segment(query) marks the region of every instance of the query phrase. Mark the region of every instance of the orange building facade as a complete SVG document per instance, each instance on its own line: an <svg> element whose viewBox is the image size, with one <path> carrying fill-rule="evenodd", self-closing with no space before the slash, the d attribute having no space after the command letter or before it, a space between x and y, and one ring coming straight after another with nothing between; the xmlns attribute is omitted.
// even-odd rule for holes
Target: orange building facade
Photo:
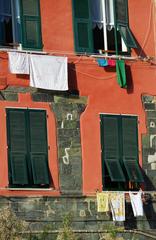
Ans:
<svg viewBox="0 0 156 240"><path fill-rule="evenodd" d="M82 3L86 8L89 1L73 1L69 0L59 1L41 0L36 2L40 8L40 27L41 31L40 40L42 44L38 47L27 47L26 36L27 28L21 33L22 39L16 45L13 39L11 44L4 40L0 49L0 87L1 91L0 110L0 154L1 158L0 165L0 196L14 197L18 196L27 197L41 196L58 197L65 194L70 195L74 194L89 197L95 197L97 192L112 190L137 191L141 188L146 191L155 191L156 183L154 176L156 172L155 159L155 128L156 78L156 45L155 22L156 6L154 0L133 1L116 1L117 14L113 23L103 23L92 18L92 28L88 27L90 23L85 14L81 16ZM51 180L47 187L41 184L18 184L18 178L10 176L9 168L11 168L11 174L14 175L14 167L20 168L20 163L9 166L9 152L12 147L8 147L9 141L14 141L9 132L12 125L8 125L8 109L24 109L24 115L27 110L43 110L46 115L47 143L47 151L49 171ZM60 91L40 89L30 87L29 75L13 74L8 69L9 62L8 57L8 51L46 56L67 57L68 61L68 91ZM119 77L116 66L108 65L109 60L114 60L117 65L117 60L123 60L126 77L124 87L119 82L119 78L123 78L123 71ZM134 158L134 163L129 162L130 166L122 160L116 163L110 152L116 143L116 136L119 140L118 145L114 151L126 158ZM29 8L25 14L26 1L20 1L22 11L21 26L25 26L26 17L32 17ZM128 9L127 24L123 23L125 17L123 13L126 6L122 8L121 17L119 4L128 2L127 9ZM102 44L96 41L101 35L101 28L107 40L107 47L105 41L101 52ZM129 136L137 134L137 139L128 140L125 136ZM120 44L115 40L115 34L120 34ZM112 132L112 136L108 135L106 140L107 126ZM77 37L80 33L85 35L85 42L81 35L78 43ZM90 31L94 37L88 42ZM103 60L107 66L102 66L99 60ZM108 150L104 143L109 139ZM113 35L109 36L111 29L115 29ZM73 142L77 136L78 146ZM107 122L112 117L112 125ZM35 174L32 166L31 175ZM130 141L130 145L126 145L126 141ZM108 151L109 158L104 154ZM111 165L117 166L112 170ZM88 25L81 26L81 22ZM40 97L37 101L35 96ZM132 127L127 130L131 123ZM109 31L107 25L111 26ZM70 135L66 133L71 130ZM89 8L89 13L93 11ZM112 46L116 42L116 47ZM75 130L79 131L78 135ZM105 8L107 9L107 2Z"/></svg>

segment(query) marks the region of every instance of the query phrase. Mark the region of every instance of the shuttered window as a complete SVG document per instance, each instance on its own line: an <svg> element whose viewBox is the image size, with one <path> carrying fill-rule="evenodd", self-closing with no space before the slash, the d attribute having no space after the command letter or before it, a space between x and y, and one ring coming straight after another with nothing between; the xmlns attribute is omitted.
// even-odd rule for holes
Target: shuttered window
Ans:
<svg viewBox="0 0 156 240"><path fill-rule="evenodd" d="M85 52L92 53L93 51L93 47L92 30L92 26L90 13L89 4L89 0L73 0L73 18L75 41L75 48L76 52Z"/></svg>
<svg viewBox="0 0 156 240"><path fill-rule="evenodd" d="M40 1L38 0L20 0L21 15L22 33L22 44L23 48L36 49L42 49L41 29L40 8Z"/></svg>
<svg viewBox="0 0 156 240"><path fill-rule="evenodd" d="M137 118L136 116L114 115L100 114L101 122L101 136L102 158L103 180L103 186L107 188L111 188L111 184L118 183L126 188L128 186L128 182L136 183L140 183L144 181L142 175L141 169L139 165L138 151ZM110 186L107 186L109 182Z"/></svg>
<svg viewBox="0 0 156 240"><path fill-rule="evenodd" d="M8 154L9 176L9 182L10 186L37 187L48 186L50 183L49 177L48 156L47 138L46 117L46 112L43 110L16 109L7 109L7 132Z"/></svg>
<svg viewBox="0 0 156 240"><path fill-rule="evenodd" d="M3 46L7 46L11 47L14 46L18 46L18 44L22 44L22 48L27 49L35 49L39 50L42 49L41 27L40 10L40 0L0 0L0 45Z"/></svg>

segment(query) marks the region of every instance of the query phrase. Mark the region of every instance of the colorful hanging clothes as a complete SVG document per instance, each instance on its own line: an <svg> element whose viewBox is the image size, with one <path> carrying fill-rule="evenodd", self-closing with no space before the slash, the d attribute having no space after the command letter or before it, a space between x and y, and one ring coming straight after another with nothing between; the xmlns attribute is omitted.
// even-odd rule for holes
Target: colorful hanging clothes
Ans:
<svg viewBox="0 0 156 240"><path fill-rule="evenodd" d="M115 67L116 65L116 60L112 59L108 59L108 65L112 67Z"/></svg>
<svg viewBox="0 0 156 240"><path fill-rule="evenodd" d="M124 60L118 60L116 61L116 65L117 81L118 83L121 88L127 88L126 72L125 68L125 64Z"/></svg>
<svg viewBox="0 0 156 240"><path fill-rule="evenodd" d="M142 216L143 216L143 206L142 197L141 199L142 192L138 192L137 194L132 194L134 193L130 192L129 193L130 198L133 211L135 217Z"/></svg>
<svg viewBox="0 0 156 240"><path fill-rule="evenodd" d="M100 212L108 212L109 210L109 193L105 193L104 192L100 193L97 193L97 211Z"/></svg>
<svg viewBox="0 0 156 240"><path fill-rule="evenodd" d="M125 195L124 193L120 193L116 192L118 193L110 193L109 198L110 204L113 220L114 221L125 221Z"/></svg>
<svg viewBox="0 0 156 240"><path fill-rule="evenodd" d="M108 61L105 59L97 59L98 65L102 67L104 67L108 66Z"/></svg>

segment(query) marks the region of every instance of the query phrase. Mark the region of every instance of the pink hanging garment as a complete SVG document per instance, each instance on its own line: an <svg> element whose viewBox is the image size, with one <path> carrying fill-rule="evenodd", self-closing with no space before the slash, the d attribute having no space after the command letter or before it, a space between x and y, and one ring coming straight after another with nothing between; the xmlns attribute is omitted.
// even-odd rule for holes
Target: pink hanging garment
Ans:
<svg viewBox="0 0 156 240"><path fill-rule="evenodd" d="M116 60L112 59L108 59L108 66L109 66L113 67L116 66Z"/></svg>

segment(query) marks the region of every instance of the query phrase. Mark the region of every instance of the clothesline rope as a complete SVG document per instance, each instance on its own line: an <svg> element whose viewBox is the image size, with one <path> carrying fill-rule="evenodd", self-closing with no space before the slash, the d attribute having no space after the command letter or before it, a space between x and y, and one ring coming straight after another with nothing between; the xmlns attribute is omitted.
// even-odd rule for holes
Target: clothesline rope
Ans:
<svg viewBox="0 0 156 240"><path fill-rule="evenodd" d="M36 51L26 50L22 50L7 48L0 48L0 52L18 52L31 54L46 55L63 55L65 57L72 56L72 58L78 58L78 56L81 60L83 58L81 57L96 58L115 59L118 60L119 59L130 61L140 61L153 63L151 62L156 61L156 56L148 56L144 57L138 56L130 57L132 56L113 55L100 54L86 53L85 53L65 52L61 51L53 50L55 51L50 50L44 51Z"/></svg>

